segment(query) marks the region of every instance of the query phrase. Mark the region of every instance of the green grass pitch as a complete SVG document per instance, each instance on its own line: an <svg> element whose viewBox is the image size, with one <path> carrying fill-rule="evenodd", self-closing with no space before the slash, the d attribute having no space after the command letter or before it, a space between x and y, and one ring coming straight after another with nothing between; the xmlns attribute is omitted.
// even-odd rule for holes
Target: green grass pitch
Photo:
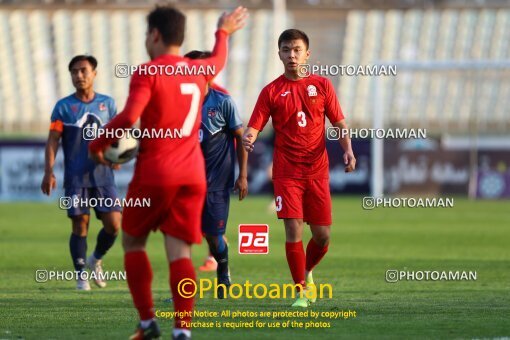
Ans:
<svg viewBox="0 0 510 340"><path fill-rule="evenodd" d="M333 298L320 300L309 309L316 311L352 310L357 312L357 318L330 320L330 328L301 329L295 328L224 329L193 329L193 339L278 339L403 338L510 338L510 216L507 201L471 201L456 198L454 208L381 208L371 211L361 210L361 197L336 197L333 202L334 222L329 253L313 273L317 283L330 283L333 287ZM56 203L52 204L32 203L0 203L0 339L127 339L136 326L137 318L125 281L110 282L108 287L101 290L92 285L92 292L76 292L74 282L54 281L43 283L35 283L35 269L71 270L68 242L70 223ZM269 197L248 197L244 202L232 201L228 232L232 278L234 282L288 283L291 279L285 258L283 225L267 209ZM209 293L205 298L197 300L195 309L205 311L287 311L293 300L247 299L216 301ZM148 250L154 269L153 291L157 310L172 311L172 305L164 301L169 297L168 272L161 233L151 234ZM391 283L385 282L385 272L390 269L407 270L456 270L477 271L477 281L418 281ZM270 253L266 255L237 255L237 225L241 223L267 223L270 227ZM123 270L121 245L118 241L105 259L105 270ZM88 250L92 252L100 224L95 220L91 223ZM193 248L193 259L196 267L200 264L206 252L205 244ZM165 338L170 338L171 320L159 319ZM280 322L288 319L257 318L264 322ZM199 278L214 278L213 273L200 273ZM307 229L305 241L310 237Z"/></svg>

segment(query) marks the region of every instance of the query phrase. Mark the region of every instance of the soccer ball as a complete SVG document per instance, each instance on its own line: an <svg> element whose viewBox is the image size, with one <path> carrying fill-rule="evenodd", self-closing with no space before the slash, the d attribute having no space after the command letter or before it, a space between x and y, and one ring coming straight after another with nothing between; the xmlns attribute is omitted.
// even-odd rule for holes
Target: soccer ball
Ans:
<svg viewBox="0 0 510 340"><path fill-rule="evenodd" d="M104 152L104 158L112 163L121 164L125 163L136 157L138 151L139 145L138 140L129 134L127 134L106 148Z"/></svg>

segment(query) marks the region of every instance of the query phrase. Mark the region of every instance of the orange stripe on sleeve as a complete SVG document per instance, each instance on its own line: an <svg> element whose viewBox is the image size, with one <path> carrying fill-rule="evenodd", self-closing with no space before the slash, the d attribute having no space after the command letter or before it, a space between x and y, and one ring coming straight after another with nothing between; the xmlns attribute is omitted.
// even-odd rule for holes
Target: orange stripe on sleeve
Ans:
<svg viewBox="0 0 510 340"><path fill-rule="evenodd" d="M51 122L49 131L50 130L54 130L59 132L63 132L63 122L59 120L55 120L57 121Z"/></svg>

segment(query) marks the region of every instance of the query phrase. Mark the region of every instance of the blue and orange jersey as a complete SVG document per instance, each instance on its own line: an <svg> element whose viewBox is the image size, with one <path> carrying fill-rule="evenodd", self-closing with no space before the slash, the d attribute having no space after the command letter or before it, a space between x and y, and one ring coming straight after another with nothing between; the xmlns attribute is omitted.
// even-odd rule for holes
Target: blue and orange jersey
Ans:
<svg viewBox="0 0 510 340"><path fill-rule="evenodd" d="M208 191L228 190L234 187L235 157L235 147L233 131L242 127L242 122L235 104L229 95L217 90L210 88L204 100L202 108L202 120L199 138L206 165L207 187Z"/></svg>
<svg viewBox="0 0 510 340"><path fill-rule="evenodd" d="M112 169L104 165L97 164L88 157L88 147L89 141L83 135L83 129L96 129L103 126L111 120L117 114L115 102L113 98L96 92L94 98L91 102L84 102L79 99L73 94L59 100L56 105L51 116L51 121L50 130L55 130L62 133L62 146L64 154L64 187L94 187L114 185L114 178Z"/></svg>

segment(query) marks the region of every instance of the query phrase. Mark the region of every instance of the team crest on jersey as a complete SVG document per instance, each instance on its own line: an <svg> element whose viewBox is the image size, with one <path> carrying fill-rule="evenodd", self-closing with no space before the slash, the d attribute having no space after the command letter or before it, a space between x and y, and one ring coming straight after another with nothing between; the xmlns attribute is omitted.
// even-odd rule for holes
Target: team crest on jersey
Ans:
<svg viewBox="0 0 510 340"><path fill-rule="evenodd" d="M315 86L313 85L309 85L307 88L309 98L310 97L318 96L317 95L317 91Z"/></svg>
<svg viewBox="0 0 510 340"><path fill-rule="evenodd" d="M209 115L207 116L212 118L215 117L216 113L216 109L214 108L208 108L207 114Z"/></svg>
<svg viewBox="0 0 510 340"><path fill-rule="evenodd" d="M78 105L71 105L70 107L72 112L75 113L77 113L78 109Z"/></svg>
<svg viewBox="0 0 510 340"><path fill-rule="evenodd" d="M101 111L105 111L107 108L105 104L104 103L100 103L99 106L99 110Z"/></svg>

